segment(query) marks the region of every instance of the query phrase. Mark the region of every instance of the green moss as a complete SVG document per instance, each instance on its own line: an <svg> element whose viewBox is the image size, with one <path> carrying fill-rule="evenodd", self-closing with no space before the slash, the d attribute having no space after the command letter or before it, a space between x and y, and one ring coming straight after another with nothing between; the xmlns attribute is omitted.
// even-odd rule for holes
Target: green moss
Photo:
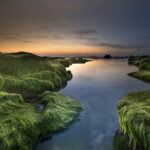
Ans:
<svg viewBox="0 0 150 150"><path fill-rule="evenodd" d="M135 149L137 145L144 150L149 150L150 146L150 91L144 91L142 92L130 93L121 100L118 105L118 110L120 127L123 132L123 133L128 135L130 139L130 144L131 142L134 149Z"/></svg>
<svg viewBox="0 0 150 150"><path fill-rule="evenodd" d="M45 90L49 90L53 91L57 89L58 90L62 87L66 85L68 80L72 79L72 75L70 71L66 71L65 67L64 66L60 64L52 63L48 58L44 58L32 55L32 54L19 53L18 55L18 52L16 58L15 55L17 54L7 54L0 57L0 65L1 63L0 70L0 90L3 91L17 93L21 94L22 96L26 98L35 96L45 91ZM25 58L28 56L28 59Z"/></svg>
<svg viewBox="0 0 150 150"><path fill-rule="evenodd" d="M144 81L150 83L150 71L139 71L137 72L129 73L128 75L136 78Z"/></svg>
<svg viewBox="0 0 150 150"><path fill-rule="evenodd" d="M150 83L150 59L147 55L147 58L143 57L138 57L139 61L138 60L138 65L137 66L139 67L139 71L127 74L130 76L137 78L146 82ZM135 65L135 60L134 63Z"/></svg>
<svg viewBox="0 0 150 150"><path fill-rule="evenodd" d="M60 129L66 128L67 125L72 122L73 119L78 113L81 108L81 106L79 102L72 99L68 97L65 97L61 94L49 92L46 92L39 96L41 104L45 105L45 107L43 111L41 112L41 116L45 116L44 117L42 122L44 122L42 126L41 126L43 131L47 132L46 133L51 131L52 132L56 131Z"/></svg>
<svg viewBox="0 0 150 150"><path fill-rule="evenodd" d="M22 97L18 94L11 94L3 92L0 92L0 138L0 149L7 150L18 150L16 149L28 150L32 148L32 143L36 141L38 137L38 135L37 124L39 119L37 114L34 110L34 109L31 105L24 102Z"/></svg>
<svg viewBox="0 0 150 150"><path fill-rule="evenodd" d="M76 63L76 64L79 63L86 63L88 60L89 62L89 60L82 58L75 58L71 57L73 58L61 58L51 59L51 63L52 62L55 64L60 64L64 66L64 67L68 67L73 64Z"/></svg>
<svg viewBox="0 0 150 150"><path fill-rule="evenodd" d="M139 69L142 70L149 70L150 72L150 58L144 58L146 59L142 59L139 63Z"/></svg>
<svg viewBox="0 0 150 150"><path fill-rule="evenodd" d="M38 97L39 104L45 106L43 110L39 112L35 110L33 105L24 102L24 101L21 95L17 94L11 94L4 92L0 92L0 145L0 149L11 150L31 150L36 141L38 140L39 136L43 135L49 132L53 132L67 127L68 124L71 123L75 116L77 116L77 113L81 107L79 102L73 100L58 93L48 92L43 93L43 94Z"/></svg>
<svg viewBox="0 0 150 150"><path fill-rule="evenodd" d="M130 139L130 144L131 142L134 149L135 149L138 145L139 149L146 150L150 150L150 103L150 91L146 91L144 92L138 92L129 94L122 99L118 104L118 108L119 120L121 129L124 133L124 134L128 135ZM128 75L144 81L150 83L150 57L148 56L141 56L143 57L138 56L136 57L130 57L129 62L139 67L139 71L131 73L128 74Z"/></svg>
<svg viewBox="0 0 150 150"><path fill-rule="evenodd" d="M72 75L70 71L66 71L65 66L62 62L57 62L48 58L36 56L32 54L28 53L21 52L19 53L1 54L0 57L0 119L0 149L5 150L32 150L34 144L36 143L40 136L44 136L46 134L50 132L54 132L67 127L73 120L77 115L81 107L80 103L74 100L59 93L54 92L50 92L58 90L63 86L67 84L67 81L71 79ZM31 103L28 98L31 98L34 97L34 103ZM36 109L39 105L42 109ZM69 59L64 61L71 61ZM48 92L44 92L48 90Z"/></svg>

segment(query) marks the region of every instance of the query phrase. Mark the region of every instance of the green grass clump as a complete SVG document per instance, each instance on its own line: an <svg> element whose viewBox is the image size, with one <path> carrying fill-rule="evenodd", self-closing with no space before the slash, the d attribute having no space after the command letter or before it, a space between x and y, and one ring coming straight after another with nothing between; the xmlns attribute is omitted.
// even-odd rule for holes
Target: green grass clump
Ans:
<svg viewBox="0 0 150 150"><path fill-rule="evenodd" d="M138 66L140 70L149 70L150 72L150 58L147 58L143 59L140 61Z"/></svg>
<svg viewBox="0 0 150 150"><path fill-rule="evenodd" d="M128 75L136 78L144 81L150 83L150 71L139 71L137 72L129 73Z"/></svg>
<svg viewBox="0 0 150 150"><path fill-rule="evenodd" d="M138 66L139 70L139 71L131 73L128 74L128 75L144 81L150 83L150 59L147 55L147 58L144 58L138 57L141 58L138 62L138 65L135 64L135 60L134 62L134 65Z"/></svg>
<svg viewBox="0 0 150 150"><path fill-rule="evenodd" d="M45 92L38 97L42 100L40 100L40 103L45 106L44 110L41 112L41 116L44 116L42 121L41 130L44 131L46 132L44 133L51 132L57 131L57 130L66 128L67 125L72 122L73 119L78 113L81 108L81 106L79 102L74 100L59 93L59 94L55 92Z"/></svg>
<svg viewBox="0 0 150 150"><path fill-rule="evenodd" d="M34 106L25 102L24 101L21 95L17 94L11 94L4 92L0 92L0 145L0 149L7 150L32 150L33 146L37 141L39 137L46 134L47 133L56 131L60 129L66 128L69 123L71 123L74 118L78 113L79 109L81 108L80 103L62 95L58 93L48 92L43 93L43 94L38 97L38 105L44 106L42 111L35 110Z"/></svg>
<svg viewBox="0 0 150 150"><path fill-rule="evenodd" d="M50 58L51 62L55 63L56 64L60 64L66 67L68 67L73 64L76 63L76 64L79 63L86 63L88 60L89 62L89 60L82 58L78 57L80 58L73 57L69 57L71 58L52 58L54 59Z"/></svg>
<svg viewBox="0 0 150 150"><path fill-rule="evenodd" d="M46 57L41 57L28 53L22 52L17 53L0 54L0 119L0 150L32 150L34 145L40 137L50 132L54 132L67 127L73 120L77 115L81 107L80 103L74 100L59 93L49 91L56 91L67 84L67 81L72 78L71 72L66 70L65 66L60 60L58 62ZM37 108L40 106L40 109Z"/></svg>
<svg viewBox="0 0 150 150"><path fill-rule="evenodd" d="M3 92L0 92L0 139L0 149L5 150L27 150L32 149L32 144L37 140L39 133L38 129L37 131L38 119L39 121L38 115L35 111L33 107L29 104L25 103L21 95L17 94L11 94Z"/></svg>
<svg viewBox="0 0 150 150"><path fill-rule="evenodd" d="M128 135L130 139L130 144L132 144L134 150L137 146L144 150L150 150L150 91L144 91L142 92L131 93L124 97L118 104L118 110L120 127L123 132L123 133Z"/></svg>
<svg viewBox="0 0 150 150"><path fill-rule="evenodd" d="M47 90L51 90L52 91L57 90L66 85L68 80L72 79L72 75L70 71L66 71L65 67L63 65L54 63L52 60L52 62L47 58L39 57L32 54L20 53L16 53L18 54L3 54L0 58L0 90L3 91L17 93L21 94L22 96L26 98L35 96Z"/></svg>

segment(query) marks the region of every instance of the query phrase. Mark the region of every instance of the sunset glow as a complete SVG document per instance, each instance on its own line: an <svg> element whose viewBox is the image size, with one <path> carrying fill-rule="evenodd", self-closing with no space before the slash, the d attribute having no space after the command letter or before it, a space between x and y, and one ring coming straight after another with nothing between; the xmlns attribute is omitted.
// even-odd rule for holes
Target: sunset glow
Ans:
<svg viewBox="0 0 150 150"><path fill-rule="evenodd" d="M130 0L124 1L96 0L89 1L87 0L54 0L34 0L30 1L22 0L2 0L0 7L0 52L6 52L27 51L42 55L104 55L105 53L109 53L113 55L117 55L146 54L150 53L149 35L150 31L149 10L149 2L147 1L131 2Z"/></svg>

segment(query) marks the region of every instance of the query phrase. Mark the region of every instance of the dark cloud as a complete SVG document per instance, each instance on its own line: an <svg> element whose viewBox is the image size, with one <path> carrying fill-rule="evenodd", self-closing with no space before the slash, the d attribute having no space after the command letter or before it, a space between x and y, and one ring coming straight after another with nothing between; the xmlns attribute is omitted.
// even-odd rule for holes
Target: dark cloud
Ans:
<svg viewBox="0 0 150 150"><path fill-rule="evenodd" d="M34 43L34 41L31 41L28 40L24 41L21 42L25 43Z"/></svg>
<svg viewBox="0 0 150 150"><path fill-rule="evenodd" d="M52 37L56 40L58 40L63 39L59 36L55 35Z"/></svg>
<svg viewBox="0 0 150 150"><path fill-rule="evenodd" d="M80 35L87 35L91 34L96 33L96 30L92 29L84 29L82 30L78 30L73 32Z"/></svg>
<svg viewBox="0 0 150 150"><path fill-rule="evenodd" d="M40 29L47 31L50 29L46 26L40 26Z"/></svg>
<svg viewBox="0 0 150 150"><path fill-rule="evenodd" d="M87 37L83 36L85 37L80 36L79 39L81 40L94 41L99 41L99 39L95 37Z"/></svg>
<svg viewBox="0 0 150 150"><path fill-rule="evenodd" d="M19 40L22 41L34 41L39 40L43 41L71 39L74 40L83 40L90 45L114 48L118 49L118 52L122 53L122 49L133 49L140 48L143 50L139 53L146 51L149 46L150 40L150 1L146 0L0 0L0 34L0 41L6 40L15 41Z"/></svg>
<svg viewBox="0 0 150 150"><path fill-rule="evenodd" d="M15 33L8 33L10 32L6 33L8 32L2 33L1 31L0 36L0 40L14 40L15 41L20 39L20 35Z"/></svg>
<svg viewBox="0 0 150 150"><path fill-rule="evenodd" d="M100 43L96 45L103 47L107 47L117 49L124 49L122 50L127 49L145 49L150 48L150 45L130 45L116 44L104 43Z"/></svg>

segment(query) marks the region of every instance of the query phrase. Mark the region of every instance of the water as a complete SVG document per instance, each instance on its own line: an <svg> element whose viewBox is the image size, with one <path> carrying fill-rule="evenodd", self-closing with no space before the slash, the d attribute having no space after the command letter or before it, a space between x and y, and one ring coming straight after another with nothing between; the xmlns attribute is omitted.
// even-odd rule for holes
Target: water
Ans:
<svg viewBox="0 0 150 150"><path fill-rule="evenodd" d="M112 143L113 137L115 133L118 128L118 122L116 105L119 99L127 93L129 92L150 89L150 85L136 79L127 76L127 73L132 72L137 70L137 68L133 66L129 66L125 60L96 60L83 64L76 64L69 67L69 69L73 74L73 78L68 84L66 88L60 91L66 95L74 98L80 100L84 109L81 114L79 121L74 124L67 130L61 133L55 135L52 139L39 144L37 150L112 150L113 148Z"/></svg>

